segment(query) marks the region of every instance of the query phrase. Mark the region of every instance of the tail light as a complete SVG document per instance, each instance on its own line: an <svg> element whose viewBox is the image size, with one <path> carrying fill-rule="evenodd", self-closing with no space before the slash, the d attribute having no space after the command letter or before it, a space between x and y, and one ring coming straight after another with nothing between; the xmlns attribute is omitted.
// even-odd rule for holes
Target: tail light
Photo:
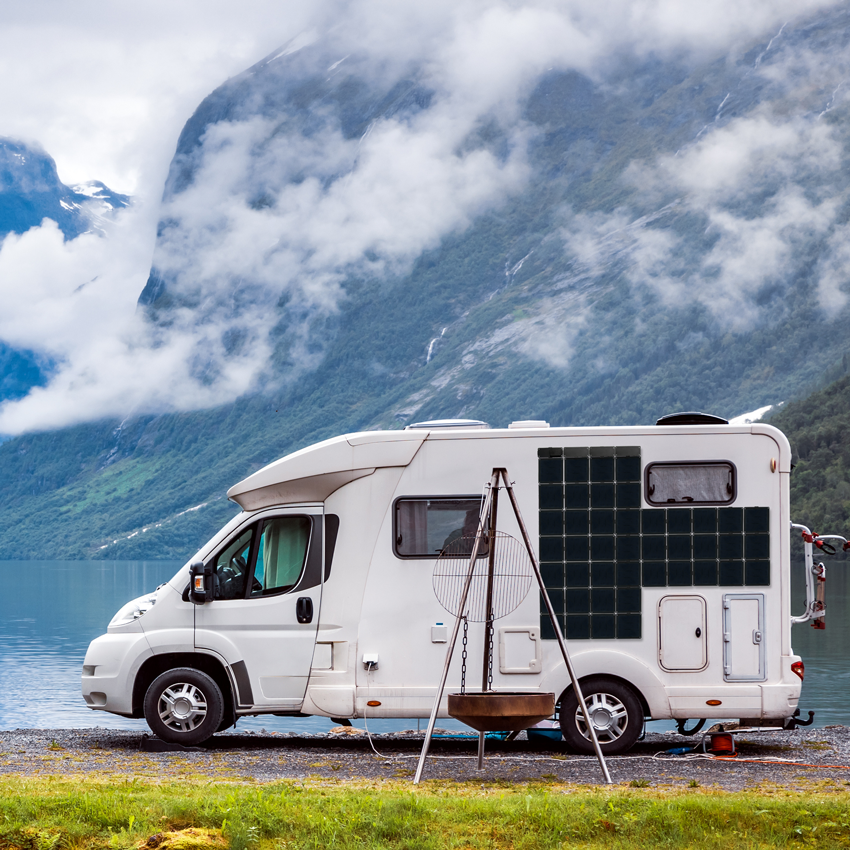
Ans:
<svg viewBox="0 0 850 850"><path fill-rule="evenodd" d="M802 681L804 678L804 661L797 661L791 664L791 668L792 672L796 674Z"/></svg>

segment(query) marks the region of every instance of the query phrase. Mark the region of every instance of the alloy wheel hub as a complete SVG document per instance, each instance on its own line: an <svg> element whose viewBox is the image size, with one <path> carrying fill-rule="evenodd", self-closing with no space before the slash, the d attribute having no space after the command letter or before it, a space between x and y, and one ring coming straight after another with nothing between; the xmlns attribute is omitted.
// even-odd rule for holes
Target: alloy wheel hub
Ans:
<svg viewBox="0 0 850 850"><path fill-rule="evenodd" d="M207 713L207 704L205 695L199 688L189 683L178 683L165 689L162 693L159 700L159 716L166 726L177 731L188 732L198 727L205 720Z"/></svg>
<svg viewBox="0 0 850 850"><path fill-rule="evenodd" d="M591 718L596 730L605 730L612 724L613 720L612 714L606 709L602 708L592 711Z"/></svg>
<svg viewBox="0 0 850 850"><path fill-rule="evenodd" d="M600 743L608 743L620 738L628 726L629 722L628 711L623 703L614 695L605 693L595 693L584 696L590 719ZM581 707L577 707L575 718L576 726L583 737L589 740L590 734Z"/></svg>

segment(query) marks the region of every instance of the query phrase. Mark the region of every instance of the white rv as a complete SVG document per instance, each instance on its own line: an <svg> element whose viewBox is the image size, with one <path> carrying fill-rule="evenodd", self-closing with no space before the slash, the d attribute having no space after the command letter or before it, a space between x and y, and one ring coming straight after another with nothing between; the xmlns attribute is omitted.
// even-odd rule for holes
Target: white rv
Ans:
<svg viewBox="0 0 850 850"><path fill-rule="evenodd" d="M146 719L154 733L170 742L197 744L246 715L406 718L428 716L437 691L454 617L441 607L432 587L432 568L449 541L475 527L492 468L507 468L514 489L604 752L619 753L634 744L646 719L737 718L780 726L797 711L804 668L791 647L789 499L790 447L782 433L768 425L731 426L709 415L677 415L646 427L553 428L542 422L518 422L503 430L465 421L423 423L403 430L356 433L320 442L274 462L233 487L227 495L243 509L166 584L122 608L87 651L82 676L82 694L90 708ZM549 621L534 589L514 611L495 623L492 690L556 693L564 737L576 749L590 752L592 747ZM469 625L469 658L480 659L484 646L483 625ZM446 693L460 687L462 658L455 652ZM515 517L507 510L499 516L499 530L518 536ZM469 681L479 681L479 661Z"/></svg>

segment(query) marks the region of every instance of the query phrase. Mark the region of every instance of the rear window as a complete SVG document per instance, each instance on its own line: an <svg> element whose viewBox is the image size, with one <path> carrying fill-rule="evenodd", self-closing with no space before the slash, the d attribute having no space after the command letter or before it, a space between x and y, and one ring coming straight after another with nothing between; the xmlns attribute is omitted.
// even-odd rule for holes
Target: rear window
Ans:
<svg viewBox="0 0 850 850"><path fill-rule="evenodd" d="M712 462L677 462L648 464L646 472L646 501L654 505L679 504L728 504L735 500L736 492L736 471L734 465L726 460Z"/></svg>
<svg viewBox="0 0 850 850"><path fill-rule="evenodd" d="M414 497L397 499L394 508L394 553L401 558L436 558L445 552L447 556L462 557L471 555L471 539L476 535L482 503L481 496L459 496L455 497Z"/></svg>

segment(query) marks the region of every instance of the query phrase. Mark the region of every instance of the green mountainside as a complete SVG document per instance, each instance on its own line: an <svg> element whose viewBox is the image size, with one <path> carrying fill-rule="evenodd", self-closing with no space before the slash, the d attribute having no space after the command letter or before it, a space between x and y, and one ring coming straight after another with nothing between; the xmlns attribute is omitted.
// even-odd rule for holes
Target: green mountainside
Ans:
<svg viewBox="0 0 850 850"><path fill-rule="evenodd" d="M791 443L794 467L791 477L791 498L792 520L823 534L831 533L850 538L850 374L846 374L834 382L803 399L784 406L778 413L771 417L770 422L784 432Z"/></svg>
<svg viewBox="0 0 850 850"><path fill-rule="evenodd" d="M138 416L18 437L0 445L0 543L9 558L185 558L236 510L224 497L227 487L283 454L336 434L445 417L481 418L499 428L516 419L544 418L554 425L647 424L674 410L703 410L729 417L769 404L803 397L846 368L848 310L840 253L850 218L850 104L836 97L850 25L850 11L843 6L785 27L781 39L765 39L709 61L620 58L598 80L563 70L542 75L524 102L521 119L527 131L529 177L520 189L419 253L409 266L370 275L368 262L340 272L340 298L332 311L309 310L289 295L259 305L272 318L264 390L211 410ZM347 143L387 116L408 122L427 114L435 98L411 68L405 79L377 79L364 58L333 79L324 72L339 57L318 46L275 61L266 60L209 95L185 127L166 187L168 210L183 210L224 144L211 151L204 140L249 126L269 129L252 149L257 160L248 186L224 200L244 214L275 210L287 187L302 185L306 174L287 171L285 154L331 131ZM216 381L216 356L249 356L255 343L237 297L252 283L239 276L214 280L216 290L201 294L168 263L168 247L203 244L202 227L171 213L163 217L152 276L139 302L152 323L169 330L188 317L222 333L197 355L203 380ZM843 491L821 496L815 476L843 467L834 487L849 487L839 420L832 432L807 425L808 401L778 414L802 460L794 475L795 518L832 523ZM733 180L700 158L716 137L734 147L772 136L777 137ZM473 150L508 158L508 132L496 124L479 126L464 143ZM325 162L316 166L316 185L331 186L351 171L330 172ZM283 152L279 172L269 167L268 149L277 144Z"/></svg>

